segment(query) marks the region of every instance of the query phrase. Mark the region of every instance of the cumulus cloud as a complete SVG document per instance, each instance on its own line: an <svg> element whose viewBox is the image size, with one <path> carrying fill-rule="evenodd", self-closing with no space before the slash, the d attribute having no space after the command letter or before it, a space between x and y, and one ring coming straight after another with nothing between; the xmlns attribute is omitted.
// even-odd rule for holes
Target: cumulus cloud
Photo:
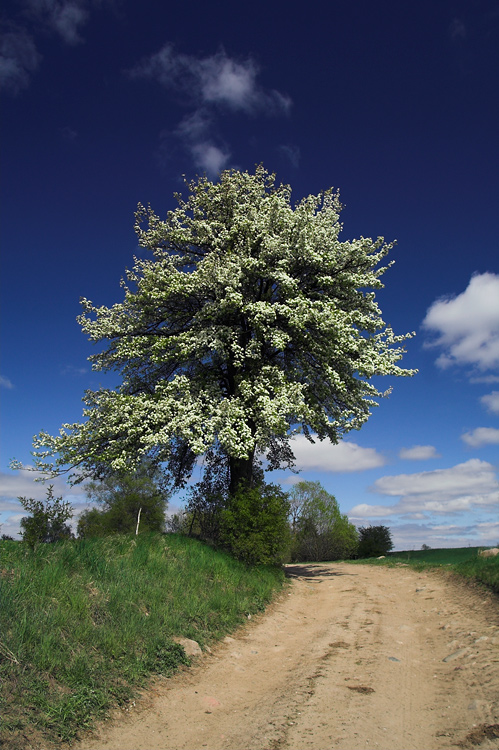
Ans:
<svg viewBox="0 0 499 750"><path fill-rule="evenodd" d="M183 143L185 148L189 151L195 165L206 172L211 177L215 177L226 165L230 157L230 153L225 144L215 142L213 134L213 121L209 112L204 109L200 109L185 117L179 124L174 134L179 137Z"/></svg>
<svg viewBox="0 0 499 750"><path fill-rule="evenodd" d="M153 79L164 87L179 94L190 111L180 122L172 134L188 153L196 166L206 171L210 177L215 177L227 164L230 158L230 150L219 136L217 126L221 114L228 112L247 114L283 115L289 112L291 105L290 98L275 90L267 90L257 82L259 69L254 59L236 60L228 56L223 49L211 56L201 57L177 53L172 44L167 43L158 52L143 60L128 72L132 79ZM169 134L162 133L162 159L164 158Z"/></svg>
<svg viewBox="0 0 499 750"><path fill-rule="evenodd" d="M251 58L241 61L231 59L222 49L214 55L202 58L176 53L172 44L166 43L160 51L143 60L130 71L132 78L153 78L165 87L177 90L195 101L196 106L216 104L233 110L253 113L259 111L276 114L289 112L291 100L276 90L268 91L259 86L256 79L260 69Z"/></svg>
<svg viewBox="0 0 499 750"><path fill-rule="evenodd" d="M101 4L103 0L98 0L98 3L93 0L26 0L16 19L12 18L6 22L6 30L0 37L0 89L15 95L28 87L32 75L37 69L42 58L37 49L35 41L41 33L58 35L67 45L74 45L82 42L81 30L89 18L91 5Z"/></svg>
<svg viewBox="0 0 499 750"><path fill-rule="evenodd" d="M31 36L24 30L9 30L1 36L0 43L0 89L16 95L29 85L31 75L38 67L41 57Z"/></svg>
<svg viewBox="0 0 499 750"><path fill-rule="evenodd" d="M499 483L493 465L475 458L450 468L410 474L403 474L378 478L370 490L378 494L400 498L395 505L373 505L365 503L355 506L349 513L352 517L365 518L391 517L399 515L421 518L432 514L443 515L470 511L474 508L484 509L499 506Z"/></svg>
<svg viewBox="0 0 499 750"><path fill-rule="evenodd" d="M443 350L436 362L439 367L444 368L454 365L472 365L480 371L486 371L499 367L499 275L491 273L474 274L465 291L456 296L440 299L431 305L422 324L428 331L436 333L436 340L426 345L439 347Z"/></svg>
<svg viewBox="0 0 499 750"><path fill-rule="evenodd" d="M399 453L399 457L402 459L415 460L422 460L435 458L439 457L435 447L430 445L416 445L410 448L402 448Z"/></svg>
<svg viewBox="0 0 499 750"><path fill-rule="evenodd" d="M86 0L30 0L29 5L31 12L38 22L43 24L56 33L68 44L73 45L82 41L80 34L80 29L86 22L88 18L87 4Z"/></svg>
<svg viewBox="0 0 499 750"><path fill-rule="evenodd" d="M469 379L471 383L485 383L489 384L494 383L499 383L499 376L489 375L484 375L482 376L473 376Z"/></svg>
<svg viewBox="0 0 499 750"><path fill-rule="evenodd" d="M499 391L492 391L491 393L483 396L480 400L485 406L489 412L495 414L499 414Z"/></svg>
<svg viewBox="0 0 499 750"><path fill-rule="evenodd" d="M379 478L373 485L373 489L376 493L392 496L427 496L437 492L443 497L461 496L465 492L489 491L499 488L493 468L489 463L476 459L471 460L448 469L441 469L411 474L403 474Z"/></svg>
<svg viewBox="0 0 499 750"><path fill-rule="evenodd" d="M488 522L490 523L454 524L406 523L391 526L392 537L396 550L407 550L420 549L423 543L433 548L444 548L474 546L494 546L499 538L499 522Z"/></svg>
<svg viewBox="0 0 499 750"><path fill-rule="evenodd" d="M39 472L28 469L23 469L11 474L9 473L0 472L0 498L4 501L12 501L19 497L27 496L37 499L42 499L46 497L47 488L50 484L54 486L54 494L58 496L62 495L66 496L69 492L72 496L84 494L84 485L78 485L74 487L69 487L61 476L44 482L35 480L43 479L43 474Z"/></svg>
<svg viewBox="0 0 499 750"><path fill-rule="evenodd" d="M470 432L465 433L460 437L463 441L472 447L479 447L484 445L499 444L499 429L484 427L479 427Z"/></svg>
<svg viewBox="0 0 499 750"><path fill-rule="evenodd" d="M354 443L343 441L335 445L326 440L312 443L303 435L298 435L291 440L290 445L296 459L296 468L306 470L311 469L334 472L353 472L362 471L383 466L386 462L385 457L372 448L364 448Z"/></svg>
<svg viewBox="0 0 499 750"><path fill-rule="evenodd" d="M194 143L190 149L195 165L204 171L210 176L215 176L221 172L226 165L230 157L230 153L223 150L213 143L209 141L206 142Z"/></svg>

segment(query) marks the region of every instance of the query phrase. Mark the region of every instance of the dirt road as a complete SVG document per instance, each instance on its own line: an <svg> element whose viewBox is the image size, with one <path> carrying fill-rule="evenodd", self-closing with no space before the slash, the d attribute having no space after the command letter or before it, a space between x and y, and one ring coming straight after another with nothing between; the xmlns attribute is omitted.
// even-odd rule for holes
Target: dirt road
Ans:
<svg viewBox="0 0 499 750"><path fill-rule="evenodd" d="M436 573L418 573L406 567L388 568L331 563L287 567L292 581L282 597L263 614L185 671L170 680L156 681L142 702L127 713L121 712L101 731L78 746L78 750L316 750L376 748L380 750L439 750L443 748L477 748L487 750L499 749L499 606L497 597L451 581Z"/></svg>

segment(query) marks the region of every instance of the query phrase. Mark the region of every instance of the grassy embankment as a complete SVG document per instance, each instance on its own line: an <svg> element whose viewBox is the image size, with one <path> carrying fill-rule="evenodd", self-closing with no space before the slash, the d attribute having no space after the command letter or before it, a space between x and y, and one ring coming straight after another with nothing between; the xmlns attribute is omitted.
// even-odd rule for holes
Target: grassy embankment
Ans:
<svg viewBox="0 0 499 750"><path fill-rule="evenodd" d="M0 542L1 563L0 662L2 728L0 737L10 749L28 747L55 741L71 741L81 729L89 728L95 718L104 716L112 706L125 704L151 674L171 675L179 665L189 663L182 648L171 639L176 636L191 638L204 647L227 634L251 614L263 609L285 580L282 570L270 567L251 568L192 539L172 535L146 534L137 536L117 536L101 539L72 541L40 546L33 551L18 542Z"/></svg>
<svg viewBox="0 0 499 750"><path fill-rule="evenodd" d="M372 558L367 560L358 560L352 562L393 566L405 564L420 570L437 567L449 570L467 579L480 582L499 594L499 556L492 558L485 558L478 556L478 552L484 548L480 547L468 547L466 548L444 549L435 549L412 551L393 552L383 559Z"/></svg>

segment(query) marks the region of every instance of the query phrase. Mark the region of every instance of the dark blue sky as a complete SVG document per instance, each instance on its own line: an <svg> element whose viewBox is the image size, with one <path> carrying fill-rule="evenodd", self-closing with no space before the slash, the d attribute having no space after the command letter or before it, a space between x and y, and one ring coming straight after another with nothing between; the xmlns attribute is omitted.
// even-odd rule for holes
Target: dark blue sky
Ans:
<svg viewBox="0 0 499 750"><path fill-rule="evenodd" d="M137 251L132 218L137 202L150 203L160 215L174 207L173 193L182 189L182 176L205 172L214 180L221 168L251 169L260 162L293 187L295 198L333 186L341 191L345 238L380 235L399 241L378 302L396 332L417 331L403 364L421 369L418 377L393 383L394 391L362 430L337 447L320 446L312 457L299 445L304 478L320 479L357 523L382 522L391 525L399 546L498 542L499 286L498 218L499 176L499 1L333 2L310 5L280 2L170 4L114 0L28 0L3 3L0 66L2 92L1 187L2 306L1 357L2 410L1 459L4 534L17 527L21 514L15 496L45 491L8 467L11 456L29 463L32 434L80 419L83 389L98 387L104 377L91 372L86 359L92 350L75 321L81 295L107 306L122 298L118 282Z"/></svg>

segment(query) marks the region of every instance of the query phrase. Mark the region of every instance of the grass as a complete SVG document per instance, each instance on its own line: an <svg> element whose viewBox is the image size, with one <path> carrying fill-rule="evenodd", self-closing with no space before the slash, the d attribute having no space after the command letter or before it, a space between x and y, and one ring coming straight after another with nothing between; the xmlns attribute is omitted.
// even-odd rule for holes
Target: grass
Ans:
<svg viewBox="0 0 499 750"><path fill-rule="evenodd" d="M225 635L246 619L247 615L263 609L284 582L283 571L272 566L251 568L197 541L176 535L145 534L137 536L112 536L101 539L77 540L37 546L33 551L20 542L1 541L0 663L2 728L0 738L12 750L40 743L70 741L114 706L125 704L150 675L171 675L180 665L189 663L182 648L172 639L176 636L192 638L204 647Z"/></svg>
<svg viewBox="0 0 499 750"><path fill-rule="evenodd" d="M491 558L482 558L478 554L482 547L468 547L464 548L437 549L395 552L391 553L383 559L374 558L357 560L351 562L393 566L402 564L409 565L414 568L420 570L431 568L443 568L459 575L469 580L477 581L499 594L499 556Z"/></svg>

